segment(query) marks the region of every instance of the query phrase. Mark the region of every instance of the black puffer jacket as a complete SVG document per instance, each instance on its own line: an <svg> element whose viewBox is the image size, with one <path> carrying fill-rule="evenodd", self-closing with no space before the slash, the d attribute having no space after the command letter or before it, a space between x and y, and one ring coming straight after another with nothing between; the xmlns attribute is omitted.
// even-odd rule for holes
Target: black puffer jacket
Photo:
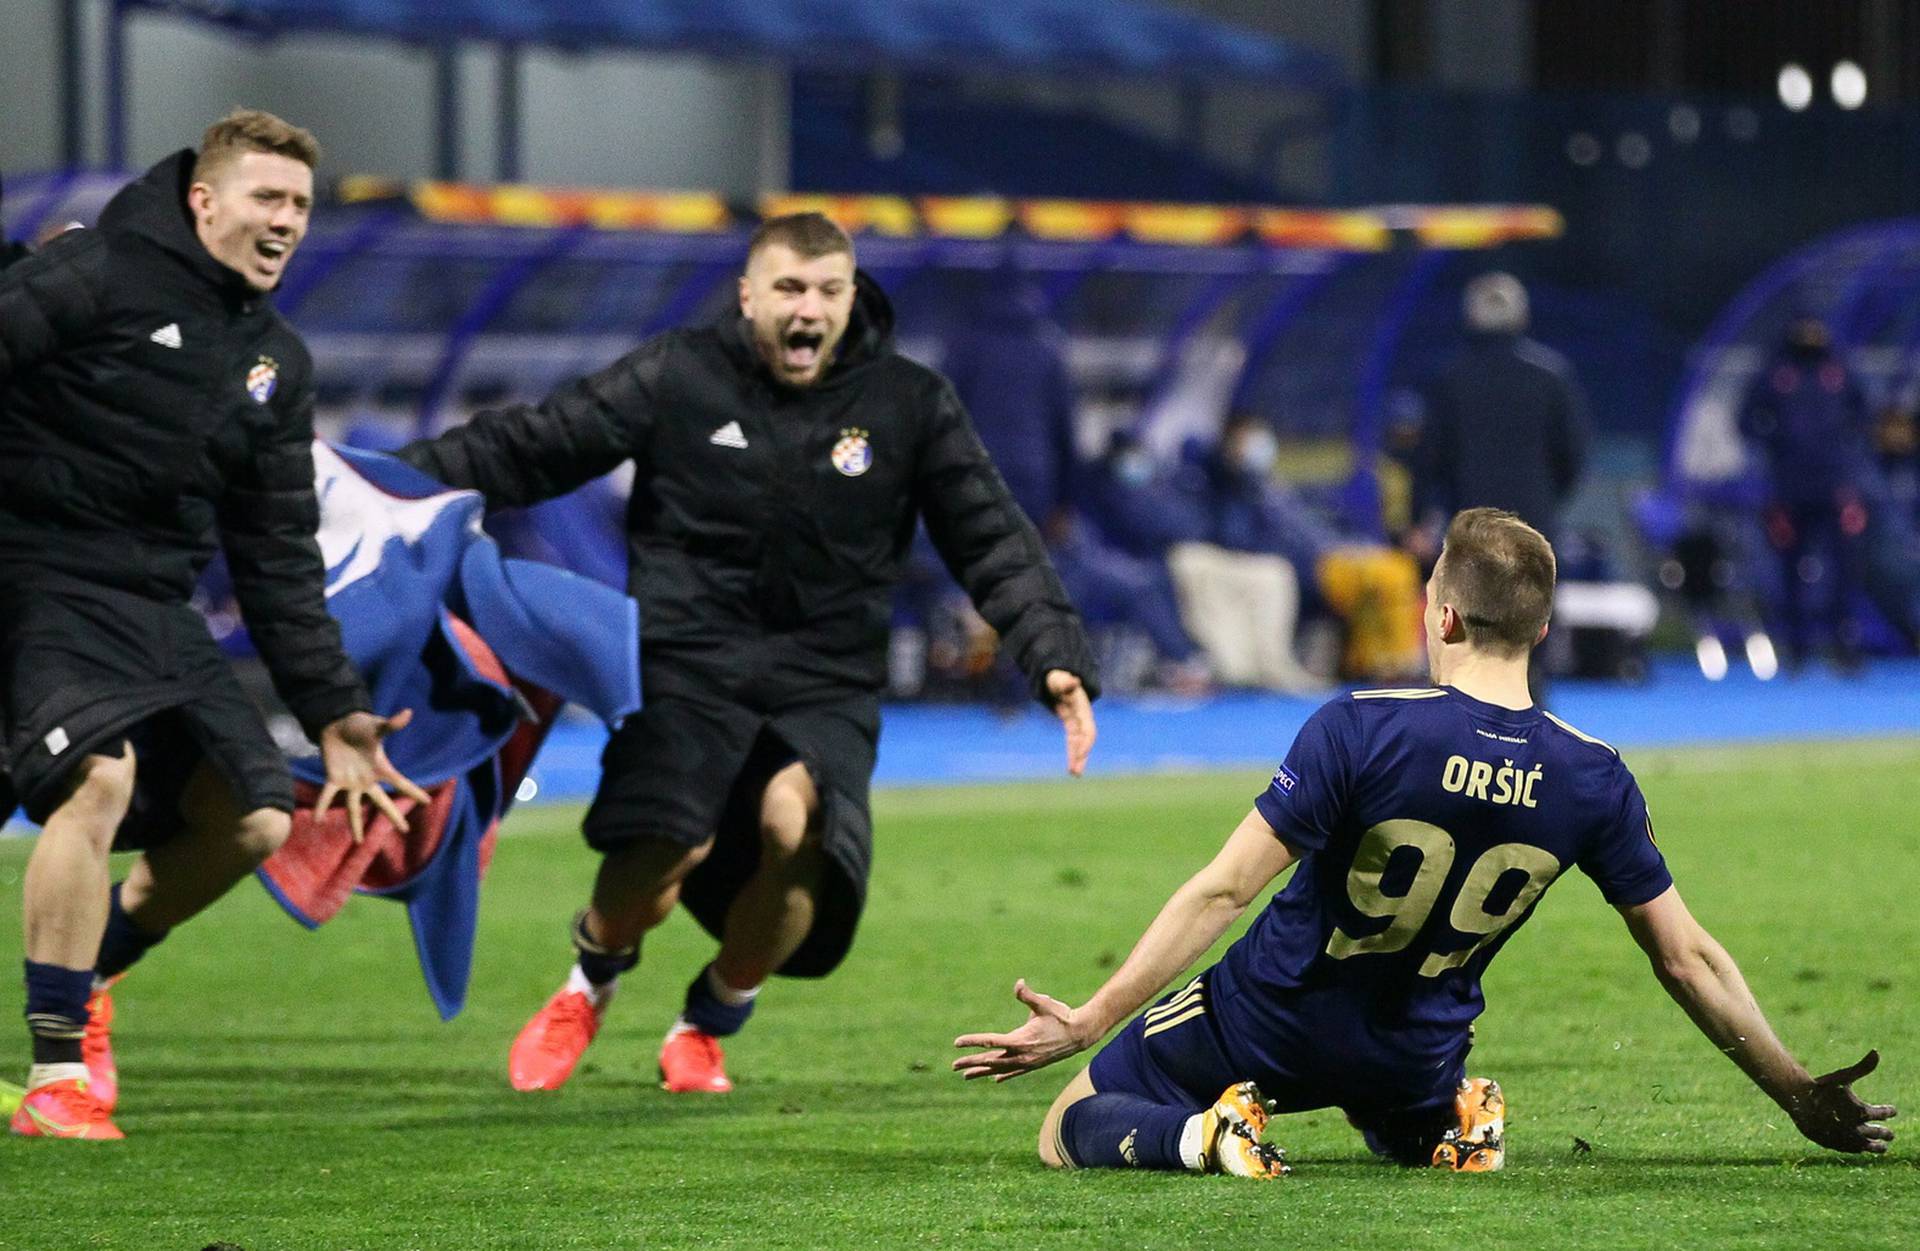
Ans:
<svg viewBox="0 0 1920 1251"><path fill-rule="evenodd" d="M0 587L28 588L37 572L49 571L171 603L183 603L220 540L250 632L283 697L310 734L346 713L370 707L366 692L341 649L339 629L325 609L313 484L311 362L299 336L239 274L215 260L197 239L185 203L194 154L185 150L160 163L110 201L96 230L68 232L0 274Z"/></svg>
<svg viewBox="0 0 1920 1251"><path fill-rule="evenodd" d="M860 275L855 312L838 359L820 383L801 391L777 384L755 355L746 321L732 315L709 327L672 331L650 339L605 369L558 389L540 404L492 411L400 455L451 485L479 489L492 505L522 505L562 494L630 459L637 467L628 519L631 592L640 603L644 657L698 674L707 688L752 703L771 690L770 703L851 686L874 691L884 684L891 595L920 516L944 559L1044 701L1045 671L1064 668L1097 694L1097 674L1087 639L1032 525L1013 500L947 380L893 350L891 306L870 279ZM652 696L660 673L643 666Z"/></svg>

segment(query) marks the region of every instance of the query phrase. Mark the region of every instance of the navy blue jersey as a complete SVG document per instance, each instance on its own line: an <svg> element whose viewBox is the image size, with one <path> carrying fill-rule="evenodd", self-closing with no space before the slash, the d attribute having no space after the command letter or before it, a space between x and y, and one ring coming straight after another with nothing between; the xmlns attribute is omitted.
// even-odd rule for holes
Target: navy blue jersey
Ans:
<svg viewBox="0 0 1920 1251"><path fill-rule="evenodd" d="M1256 809L1284 842L1303 857L1289 882L1220 964L1223 974L1256 1029L1266 1006L1328 992L1364 1021L1432 1039L1459 1032L1482 1011L1481 973L1560 873L1577 864L1616 906L1648 902L1672 885L1639 788L1615 750L1537 709L1515 711L1478 701L1449 687L1354 692L1323 705L1303 728Z"/></svg>

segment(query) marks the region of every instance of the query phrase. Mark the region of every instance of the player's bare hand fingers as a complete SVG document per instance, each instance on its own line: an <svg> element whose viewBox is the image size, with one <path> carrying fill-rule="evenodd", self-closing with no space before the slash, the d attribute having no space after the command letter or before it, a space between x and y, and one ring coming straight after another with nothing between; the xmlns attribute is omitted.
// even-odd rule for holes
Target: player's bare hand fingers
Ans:
<svg viewBox="0 0 1920 1251"><path fill-rule="evenodd" d="M1862 1059L1854 1064L1825 1074L1814 1079L1817 1086L1838 1085L1848 1085L1872 1073L1878 1067L1879 1055L1877 1049L1871 1049Z"/></svg>
<svg viewBox="0 0 1920 1251"><path fill-rule="evenodd" d="M322 787L315 801L314 810L317 815L325 813L340 793L340 787L330 782Z"/></svg>
<svg viewBox="0 0 1920 1251"><path fill-rule="evenodd" d="M1065 1018L1072 1010L1061 1001L1029 987L1022 979L1016 983L1015 993L1017 999L1035 1015L1056 1018Z"/></svg>
<svg viewBox="0 0 1920 1251"><path fill-rule="evenodd" d="M403 708L385 718L380 733L383 738L404 728L409 724L412 718L411 708Z"/></svg>
<svg viewBox="0 0 1920 1251"><path fill-rule="evenodd" d="M979 1047L1002 1049L1014 1041L1012 1035L1000 1034L972 1034L962 1036L956 1039L954 1044L956 1048Z"/></svg>
<svg viewBox="0 0 1920 1251"><path fill-rule="evenodd" d="M409 828L408 822L390 796L383 790L377 787L369 791L369 798L399 833L406 833Z"/></svg>
<svg viewBox="0 0 1920 1251"><path fill-rule="evenodd" d="M379 757L377 772L382 781L392 786L403 795L422 804L431 803L431 797L425 790L395 768L382 752Z"/></svg>
<svg viewBox="0 0 1920 1251"><path fill-rule="evenodd" d="M364 818L361 806L362 793L356 787L346 790L348 822L353 842L357 845L364 841Z"/></svg>

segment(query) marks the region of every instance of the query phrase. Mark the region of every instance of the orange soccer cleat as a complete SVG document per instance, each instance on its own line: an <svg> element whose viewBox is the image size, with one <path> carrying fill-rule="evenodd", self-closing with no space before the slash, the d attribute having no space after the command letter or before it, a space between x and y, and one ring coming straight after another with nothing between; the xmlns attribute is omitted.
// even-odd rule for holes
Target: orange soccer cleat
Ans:
<svg viewBox="0 0 1920 1251"><path fill-rule="evenodd" d="M87 1001L88 1019L82 1041L82 1057L87 1069L89 1091L106 1113L111 1114L117 1106L118 1084L110 1030L114 1014L114 1007L109 987L119 979L115 977L105 985L94 990Z"/></svg>
<svg viewBox="0 0 1920 1251"><path fill-rule="evenodd" d="M728 1093L734 1088L724 1069L724 1053L718 1039L709 1034L684 1026L671 1030L663 1043L658 1060L663 1089L678 1092L701 1091L715 1093Z"/></svg>
<svg viewBox="0 0 1920 1251"><path fill-rule="evenodd" d="M1204 1171L1264 1179L1275 1179L1291 1173L1283 1151L1261 1139L1270 1116L1269 1106L1254 1082L1248 1081L1229 1087L1201 1116L1202 1162Z"/></svg>
<svg viewBox="0 0 1920 1251"><path fill-rule="evenodd" d="M1504 1162L1504 1096L1498 1083L1489 1078L1464 1079L1454 1099L1459 1125L1449 1130L1433 1151L1432 1167L1460 1172L1491 1172L1501 1170Z"/></svg>
<svg viewBox="0 0 1920 1251"><path fill-rule="evenodd" d="M27 1091L11 1120L10 1129L14 1135L70 1139L115 1140L124 1138L124 1134L112 1122L109 1112L92 1093L84 1079L65 1079L50 1082Z"/></svg>
<svg viewBox="0 0 1920 1251"><path fill-rule="evenodd" d="M599 1031L605 1012L605 1002L596 1007L584 992L561 988L524 1027L509 1050L509 1077L514 1090L557 1090L568 1080L585 1050Z"/></svg>

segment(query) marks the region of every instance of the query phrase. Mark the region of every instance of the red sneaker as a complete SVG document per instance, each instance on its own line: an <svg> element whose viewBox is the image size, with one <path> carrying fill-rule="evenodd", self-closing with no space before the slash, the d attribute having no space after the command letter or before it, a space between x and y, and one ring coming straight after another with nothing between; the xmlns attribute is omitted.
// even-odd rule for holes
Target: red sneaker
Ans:
<svg viewBox="0 0 1920 1251"><path fill-rule="evenodd" d="M525 1026L512 1045L509 1057L509 1077L514 1090L557 1090L566 1082L601 1026L605 1008L595 1006L585 993L561 988Z"/></svg>
<svg viewBox="0 0 1920 1251"><path fill-rule="evenodd" d="M717 1037L688 1027L671 1031L663 1043L658 1060L663 1089L678 1092L696 1091L718 1093L729 1092L734 1088L724 1069L724 1054Z"/></svg>
<svg viewBox="0 0 1920 1251"><path fill-rule="evenodd" d="M114 1014L114 1007L109 988L119 978L115 977L107 986L94 990L87 1001L88 1019L82 1042L82 1058L87 1068L89 1091L106 1113L111 1114L117 1106L118 1084L110 1030Z"/></svg>
<svg viewBox="0 0 1920 1251"><path fill-rule="evenodd" d="M91 1092L86 1080L68 1079L47 1083L28 1091L11 1119L10 1130L14 1135L72 1139L115 1140L124 1138L124 1134L112 1123L109 1112Z"/></svg>

